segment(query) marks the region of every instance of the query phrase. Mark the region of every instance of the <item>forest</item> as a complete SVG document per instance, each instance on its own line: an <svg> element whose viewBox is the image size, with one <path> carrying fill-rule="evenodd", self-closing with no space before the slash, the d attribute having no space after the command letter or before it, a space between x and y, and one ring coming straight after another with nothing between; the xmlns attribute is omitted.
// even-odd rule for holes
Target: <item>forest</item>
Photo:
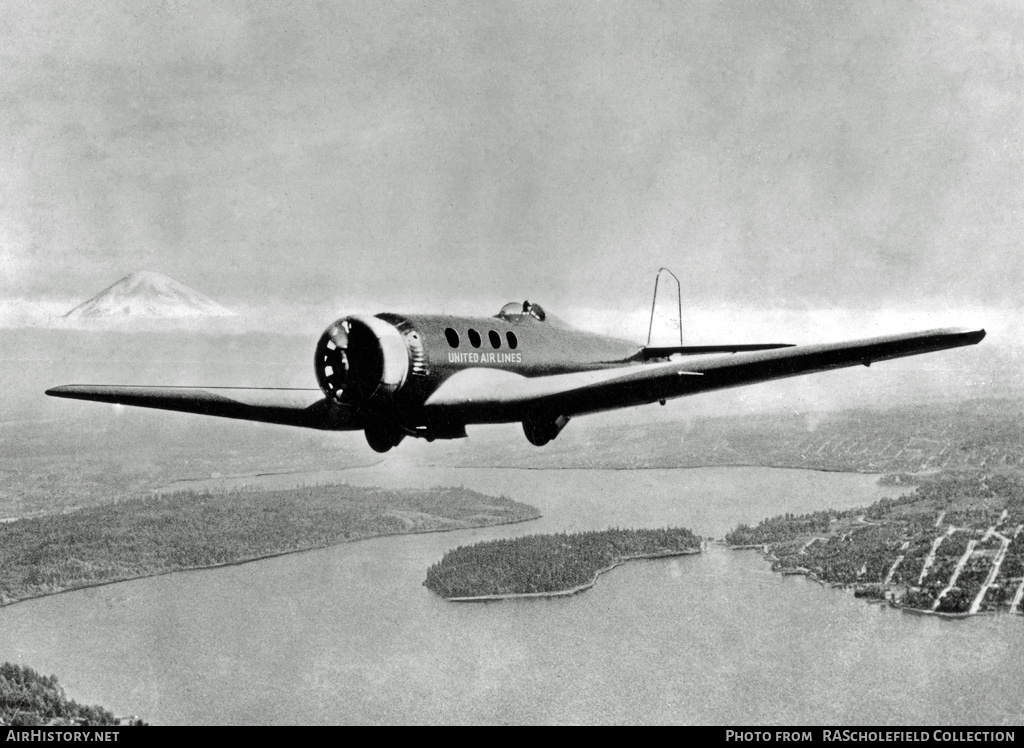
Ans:
<svg viewBox="0 0 1024 748"><path fill-rule="evenodd" d="M446 553L440 562L430 567L424 585L444 598L454 598L561 592L592 583L600 571L627 559L699 552L702 540L690 531L682 528L644 529L615 529L602 531L535 535L488 541L460 547Z"/></svg>
<svg viewBox="0 0 1024 748"><path fill-rule="evenodd" d="M137 718L122 721L108 710L98 706L84 706L68 698L54 675L44 676L29 667L6 662L0 665L0 724L12 726L78 725L85 726L118 726L124 724L141 726L146 724Z"/></svg>
<svg viewBox="0 0 1024 748"><path fill-rule="evenodd" d="M0 524L0 604L59 591L179 570L239 562L379 535L459 529L526 520L540 516L534 508L503 497L491 497L463 488L445 488L393 490L342 485L328 485L275 491L239 491L221 494L186 492L156 496Z"/></svg>

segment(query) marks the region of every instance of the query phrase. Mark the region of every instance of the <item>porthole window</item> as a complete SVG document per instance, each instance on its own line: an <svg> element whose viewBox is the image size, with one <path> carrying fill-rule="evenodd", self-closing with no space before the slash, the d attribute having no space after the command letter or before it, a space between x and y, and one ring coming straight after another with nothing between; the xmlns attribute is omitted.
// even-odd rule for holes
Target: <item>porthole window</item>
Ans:
<svg viewBox="0 0 1024 748"><path fill-rule="evenodd" d="M488 334L491 346L495 349L499 349L501 346L501 336L495 331L491 329Z"/></svg>
<svg viewBox="0 0 1024 748"><path fill-rule="evenodd" d="M509 349L516 349L518 345L517 337L513 331L509 331L506 333L506 337Z"/></svg>
<svg viewBox="0 0 1024 748"><path fill-rule="evenodd" d="M481 338L479 334L476 330L472 328L468 330L468 337L471 345L475 348L479 348L481 344Z"/></svg>
<svg viewBox="0 0 1024 748"><path fill-rule="evenodd" d="M458 333L453 329L449 327L445 329L445 336L450 347L455 348L459 347L460 339Z"/></svg>

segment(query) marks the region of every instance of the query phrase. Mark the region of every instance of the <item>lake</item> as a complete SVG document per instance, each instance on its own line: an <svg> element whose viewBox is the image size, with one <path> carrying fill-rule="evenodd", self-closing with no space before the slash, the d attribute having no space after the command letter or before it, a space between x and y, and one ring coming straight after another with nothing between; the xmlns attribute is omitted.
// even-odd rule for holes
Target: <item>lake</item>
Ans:
<svg viewBox="0 0 1024 748"><path fill-rule="evenodd" d="M1019 724L1024 714L1024 686L1017 671L1024 658L1024 620L1004 616L955 621L906 614L866 603L804 579L773 574L760 555L712 546L701 556L631 563L602 576L596 587L578 597L474 604L448 604L422 587L426 569L449 548L485 539L549 531L680 525L717 538L737 524L780 513L861 506L898 491L877 486L874 476L760 468L710 468L641 471L473 469L423 467L391 460L372 468L246 480L271 486L338 479L360 485L405 486L461 485L531 503L545 514L536 522L475 530L374 539L232 567L174 574L38 599L0 610L0 657L57 675L71 697L158 723L211 724L494 723L869 724Z"/></svg>

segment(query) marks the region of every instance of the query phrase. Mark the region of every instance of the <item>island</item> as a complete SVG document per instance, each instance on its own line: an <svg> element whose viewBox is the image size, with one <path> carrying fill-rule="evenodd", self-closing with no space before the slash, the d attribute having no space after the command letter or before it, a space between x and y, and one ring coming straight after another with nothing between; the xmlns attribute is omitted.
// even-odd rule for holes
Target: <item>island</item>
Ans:
<svg viewBox="0 0 1024 748"><path fill-rule="evenodd" d="M536 508L502 497L491 497L462 487L400 490L344 485L327 485L272 491L240 491L221 493L186 491L0 523L0 605L59 592L183 570L229 565L383 535L455 530L531 520L540 516Z"/></svg>
<svg viewBox="0 0 1024 748"><path fill-rule="evenodd" d="M495 600L522 597L543 597L572 595L593 587L600 575L630 560L658 558L700 553L703 540L685 528L643 529L615 529L601 531L536 535L487 541L457 548L444 554L442 560L429 568L424 585L447 600L455 602Z"/></svg>
<svg viewBox="0 0 1024 748"><path fill-rule="evenodd" d="M916 489L895 499L883 499L867 508L843 511L823 511L802 515L789 514L766 519L755 527L740 525L724 538L734 548L760 548L772 561L775 571L803 574L827 584L852 589L856 596L885 603L911 611L957 616L989 612L1021 613L1024 584L1024 477L1016 470L995 471L946 471L925 475L896 475L880 481L889 485L917 483Z"/></svg>
<svg viewBox="0 0 1024 748"><path fill-rule="evenodd" d="M0 726L146 726L145 722L137 717L119 717L103 707L81 705L68 698L54 675L44 676L30 667L5 662L0 665Z"/></svg>

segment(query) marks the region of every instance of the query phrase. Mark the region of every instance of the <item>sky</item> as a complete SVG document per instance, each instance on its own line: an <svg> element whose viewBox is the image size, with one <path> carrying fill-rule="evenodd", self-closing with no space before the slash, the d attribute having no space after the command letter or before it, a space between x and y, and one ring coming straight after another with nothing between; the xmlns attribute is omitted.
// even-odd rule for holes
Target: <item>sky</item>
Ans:
<svg viewBox="0 0 1024 748"><path fill-rule="evenodd" d="M1015 318L1024 278L1024 96L1024 6L1014 2L938 2L745 0L646 2L279 2L95 0L89 3L7 0L0 11L0 316L29 308L64 311L137 269L162 272L232 308L257 312L432 311L493 314L507 300L528 298L571 320L602 329L627 321L631 337L643 339L655 271L665 265L681 276L686 324L753 325L807 319L832 330L915 326Z"/></svg>

